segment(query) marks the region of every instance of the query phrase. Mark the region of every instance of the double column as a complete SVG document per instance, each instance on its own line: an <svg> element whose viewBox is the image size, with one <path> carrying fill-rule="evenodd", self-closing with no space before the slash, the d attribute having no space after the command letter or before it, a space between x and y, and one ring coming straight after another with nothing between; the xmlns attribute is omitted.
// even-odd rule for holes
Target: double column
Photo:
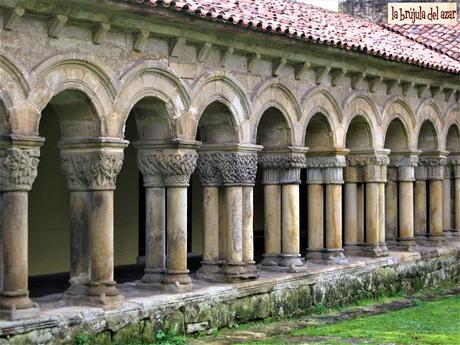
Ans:
<svg viewBox="0 0 460 345"><path fill-rule="evenodd" d="M37 317L39 312L37 305L33 303L29 297L28 284L28 194L37 175L37 168L39 161L40 147L43 143L42 138L31 138L11 135L0 142L0 256L0 274L1 278L0 317L4 319L13 320Z"/></svg>
<svg viewBox="0 0 460 345"><path fill-rule="evenodd" d="M346 165L344 153L331 152L329 156L308 156L306 163L307 168L308 202L308 241L307 258L311 260L329 263L334 263L343 264L348 262L343 253L342 238L342 199L343 169Z"/></svg>
<svg viewBox="0 0 460 345"><path fill-rule="evenodd" d="M346 216L352 220L356 219L355 222L347 220L345 223L345 232L346 244L352 252L357 252L357 246L362 246L362 254L369 256L384 256L388 255L388 250L385 243L385 183L387 179L387 166L389 163L388 155L390 150L379 150L353 152L347 157L347 166L345 176L347 185L346 188ZM358 240L360 227L359 220L364 216L364 242L359 244ZM357 188L359 183L360 187L365 189L364 194L364 205L361 204Z"/></svg>
<svg viewBox="0 0 460 345"><path fill-rule="evenodd" d="M116 185L116 178L122 167L124 154L123 150L128 145L127 141L102 139L66 141L58 143L61 150L61 164L67 179L70 194L71 264L70 281L71 285L66 294L66 299L73 304L92 305L106 307L118 306L124 300L117 288L113 278L114 262L114 225L113 202L114 192Z"/></svg>
<svg viewBox="0 0 460 345"><path fill-rule="evenodd" d="M295 272L306 271L306 266L300 255L300 221L299 196L300 172L305 166L305 156L306 148L294 147L289 147L285 149L271 150L264 150L260 153L259 162L263 174L262 181L264 185L265 250L264 259L261 265L265 270L276 271Z"/></svg>
<svg viewBox="0 0 460 345"><path fill-rule="evenodd" d="M426 238L429 244L437 245L442 243L443 235L443 190L444 168L447 162L446 156L447 152L441 151L423 152L419 157L418 166L416 170L416 184L415 207L415 234L423 243Z"/></svg>
<svg viewBox="0 0 460 345"><path fill-rule="evenodd" d="M408 152L396 152L392 151L390 157L390 164L388 168L388 182L386 188L386 205L386 225L387 231L392 235L386 237L391 239L391 243L399 248L411 251L415 249L414 226L414 192L415 170L418 160L418 153Z"/></svg>
<svg viewBox="0 0 460 345"><path fill-rule="evenodd" d="M187 190L191 175L195 169L198 156L196 150L199 145L195 142L185 142L177 141L170 143L159 144L156 142L143 141L135 143L138 153L138 166L144 178L144 185L146 189L146 262L145 273L139 284L143 288L162 288L170 292L189 291L193 288L187 267Z"/></svg>
<svg viewBox="0 0 460 345"><path fill-rule="evenodd" d="M443 175L449 177L448 181L443 181L445 186L448 182L449 187L448 193L444 188L444 193L447 192L447 195L443 195L444 200L443 207L450 206L444 212L445 217L446 221L444 229L446 230L450 230L452 236L460 236L460 153L456 152L451 152L448 157L448 165L446 168L448 175L446 173ZM451 196L451 191L452 189L455 195ZM453 189L450 188L453 183ZM452 217L452 213L453 215L453 220Z"/></svg>
<svg viewBox="0 0 460 345"><path fill-rule="evenodd" d="M253 190L257 169L257 152L262 147L254 145L213 145L209 144L201 147L198 160L198 171L203 190L203 214L204 244L203 260L197 276L210 281L223 281L232 282L258 278L258 272L254 261L253 238Z"/></svg>

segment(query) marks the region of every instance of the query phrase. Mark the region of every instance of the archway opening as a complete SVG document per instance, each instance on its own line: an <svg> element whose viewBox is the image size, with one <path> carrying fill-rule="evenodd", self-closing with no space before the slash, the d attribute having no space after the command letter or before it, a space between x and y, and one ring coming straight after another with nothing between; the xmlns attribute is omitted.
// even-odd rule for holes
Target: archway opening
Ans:
<svg viewBox="0 0 460 345"><path fill-rule="evenodd" d="M359 116L354 117L349 125L346 136L346 147L352 151L369 149L373 147L371 130L368 122L363 116L357 115Z"/></svg>
<svg viewBox="0 0 460 345"><path fill-rule="evenodd" d="M1 99L0 100L0 136L4 136L10 134L10 128L8 118L8 111L5 106Z"/></svg>
<svg viewBox="0 0 460 345"><path fill-rule="evenodd" d="M257 144L263 146L263 150L281 149L288 147L291 143L291 130L285 117L281 111L274 107L269 107L262 115L257 128ZM256 262L260 262L265 251L265 217L264 186L262 183L262 170L258 169L256 177L256 184L254 188L254 253Z"/></svg>
<svg viewBox="0 0 460 345"><path fill-rule="evenodd" d="M58 140L91 138L98 137L99 125L96 112L91 101L84 93L74 90L66 90L54 96L40 114L39 135L45 138L45 142L40 151L40 160L37 177L29 194L29 283L31 297L36 297L64 291L68 286L71 253L69 192L66 179L60 165L60 154L57 144Z"/></svg>
<svg viewBox="0 0 460 345"><path fill-rule="evenodd" d="M433 125L431 121L427 120L425 120L422 125L419 132L418 139L418 148L423 151L428 151L432 150L437 149L438 145L435 127Z"/></svg>
<svg viewBox="0 0 460 345"><path fill-rule="evenodd" d="M460 150L460 132L457 125L453 125L449 128L446 141L446 147L447 151L452 152L459 152Z"/></svg>
<svg viewBox="0 0 460 345"><path fill-rule="evenodd" d="M408 148L408 139L407 132L403 124L400 119L393 119L388 127L385 137L385 147L394 151L404 150Z"/></svg>

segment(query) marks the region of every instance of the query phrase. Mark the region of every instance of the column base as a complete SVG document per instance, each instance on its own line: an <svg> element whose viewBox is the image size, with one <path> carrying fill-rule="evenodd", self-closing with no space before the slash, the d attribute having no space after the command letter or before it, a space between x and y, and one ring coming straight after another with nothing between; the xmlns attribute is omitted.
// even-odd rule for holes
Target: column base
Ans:
<svg viewBox="0 0 460 345"><path fill-rule="evenodd" d="M118 307L124 302L124 298L119 292L116 286L116 281L96 282L91 282L91 281L87 283L86 294L75 294L76 290L72 291L75 293L66 293L64 296L64 300L68 303L72 305L83 306L89 306L100 307L105 309L109 309Z"/></svg>
<svg viewBox="0 0 460 345"><path fill-rule="evenodd" d="M203 261L201 262L201 266L199 269L196 273L197 278L198 278L205 281L212 282L224 282L225 280L225 276L222 271L223 262L221 261L209 262L211 261Z"/></svg>
<svg viewBox="0 0 460 345"><path fill-rule="evenodd" d="M81 275L73 277L69 280L70 286L65 293L67 295L79 296L84 295L88 295L89 291L89 279L87 275L85 274L86 275Z"/></svg>
<svg viewBox="0 0 460 345"><path fill-rule="evenodd" d="M304 260L301 258L301 254L281 254L281 256L280 267L287 270L285 272L293 273L304 272L307 270L307 267Z"/></svg>
<svg viewBox="0 0 460 345"><path fill-rule="evenodd" d="M257 279L260 276L255 265L248 265L243 262L239 263L233 263L227 262L229 263L224 264L223 269L226 279L226 281L231 283L233 282L237 282Z"/></svg>
<svg viewBox="0 0 460 345"><path fill-rule="evenodd" d="M184 292L192 290L192 283L191 279L189 275L189 270L185 269L186 270L167 270L164 276L162 283L166 292Z"/></svg>
<svg viewBox="0 0 460 345"><path fill-rule="evenodd" d="M322 249L307 249L306 256L307 261L319 261L323 260L323 253L324 249L320 248Z"/></svg>
<svg viewBox="0 0 460 345"><path fill-rule="evenodd" d="M451 236L454 237L460 237L460 230L458 229L452 229L450 230L451 232Z"/></svg>
<svg viewBox="0 0 460 345"><path fill-rule="evenodd" d="M347 256L357 256L361 255L363 248L363 244L355 243L357 244L348 244L343 247L344 251Z"/></svg>
<svg viewBox="0 0 460 345"><path fill-rule="evenodd" d="M29 297L29 292L22 290L16 291L4 292L1 294L0 307L0 318L8 320L18 320L34 318L39 316L39 309L37 304L32 301Z"/></svg>
<svg viewBox="0 0 460 345"><path fill-rule="evenodd" d="M443 235L437 235L439 234L434 235L430 234L427 237L427 242L431 244L431 246L436 246L436 247L440 246L444 246L446 243Z"/></svg>
<svg viewBox="0 0 460 345"><path fill-rule="evenodd" d="M452 230L450 229L447 229L443 230L443 236L446 237L451 237L452 235Z"/></svg>
<svg viewBox="0 0 460 345"><path fill-rule="evenodd" d="M160 283L163 281L165 272L166 270L163 268L146 268L144 271L144 276L141 278L140 283L145 284L149 284Z"/></svg>
<svg viewBox="0 0 460 345"><path fill-rule="evenodd" d="M400 250L411 252L413 252L417 251L417 244L415 238L398 238L395 247L395 249Z"/></svg>
<svg viewBox="0 0 460 345"><path fill-rule="evenodd" d="M384 253L386 254L381 256L388 256L389 252L388 248L387 247L386 242L382 242L384 243L380 243L379 246L382 253Z"/></svg>
<svg viewBox="0 0 460 345"><path fill-rule="evenodd" d="M382 248L380 244L371 244L373 245L367 244L363 244L361 253L363 256L370 257L383 257L388 256L388 251L385 246L386 251Z"/></svg>
<svg viewBox="0 0 460 345"><path fill-rule="evenodd" d="M338 265L344 264L348 264L348 260L344 254L344 250L342 249L325 249L323 252L323 259L324 263L329 264L340 264Z"/></svg>
<svg viewBox="0 0 460 345"><path fill-rule="evenodd" d="M260 266L264 269L267 267L278 267L281 259L280 254L263 254L263 259L261 263L260 262Z"/></svg>

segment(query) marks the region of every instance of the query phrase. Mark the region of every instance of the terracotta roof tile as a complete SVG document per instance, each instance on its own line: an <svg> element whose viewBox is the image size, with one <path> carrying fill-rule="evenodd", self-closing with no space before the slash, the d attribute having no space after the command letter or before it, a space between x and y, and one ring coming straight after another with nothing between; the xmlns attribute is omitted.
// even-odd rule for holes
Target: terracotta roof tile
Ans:
<svg viewBox="0 0 460 345"><path fill-rule="evenodd" d="M426 46L431 49L433 49L449 56L458 61L460 61L460 22L455 25L448 26L446 25L436 25L432 24L426 25L399 25L383 24L384 27L400 34Z"/></svg>
<svg viewBox="0 0 460 345"><path fill-rule="evenodd" d="M281 34L297 39L359 51L372 55L395 61L399 61L437 70L460 74L460 62L451 57L429 48L405 36L389 30L372 22L340 13L334 12L291 0L156 0L127 0L152 6L159 6L190 15L199 16L205 19L226 23L230 23L255 30ZM440 44L440 40L436 39L436 44Z"/></svg>

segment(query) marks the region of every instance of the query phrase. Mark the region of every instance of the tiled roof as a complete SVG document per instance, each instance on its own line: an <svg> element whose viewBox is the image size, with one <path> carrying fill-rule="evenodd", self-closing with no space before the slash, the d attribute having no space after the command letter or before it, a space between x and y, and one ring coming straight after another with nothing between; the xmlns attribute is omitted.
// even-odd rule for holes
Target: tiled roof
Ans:
<svg viewBox="0 0 460 345"><path fill-rule="evenodd" d="M425 25L409 25L383 24L383 26L387 28L437 51L447 55L460 62L460 22L455 25L442 25L438 24L434 25L433 24Z"/></svg>
<svg viewBox="0 0 460 345"><path fill-rule="evenodd" d="M460 62L417 43L399 34L395 33L367 20L357 18L344 14L334 12L291 0L146 0L127 0L133 2L153 6L160 6L175 11L209 20L237 25L249 29L283 35L293 38L360 52L394 61L397 61L452 73L460 73Z"/></svg>

